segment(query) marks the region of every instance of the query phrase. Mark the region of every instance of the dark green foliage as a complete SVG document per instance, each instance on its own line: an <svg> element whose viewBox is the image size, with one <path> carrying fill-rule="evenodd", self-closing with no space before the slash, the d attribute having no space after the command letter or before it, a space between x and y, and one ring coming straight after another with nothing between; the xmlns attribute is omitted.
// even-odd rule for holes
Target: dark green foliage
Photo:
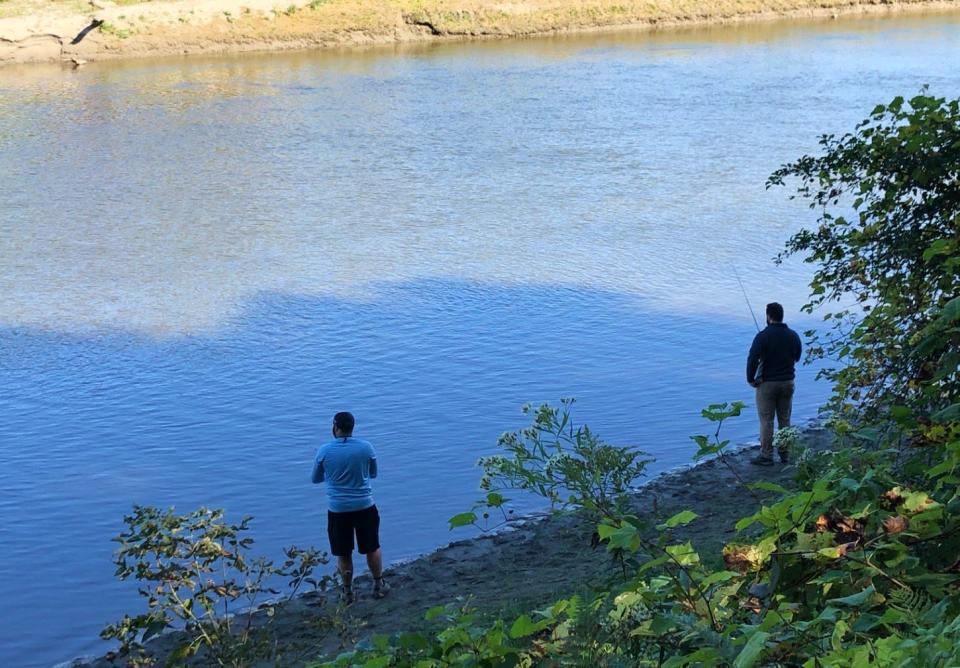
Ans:
<svg viewBox="0 0 960 668"><path fill-rule="evenodd" d="M799 179L799 193L819 214L819 227L799 232L790 239L784 255L798 254L817 266L808 310L833 306L823 317L830 325L828 333L812 336L810 357L831 359L839 364L823 373L835 383L837 407L847 402L867 409L868 415L881 408L925 399L931 404L959 401L957 372L960 367L960 334L955 327L943 329L940 338L928 338L929 328L960 291L960 101L931 97L924 92L907 101L899 96L887 105L880 105L851 133L838 138L829 134L820 140L823 156L807 156L778 170L769 178L768 187Z"/></svg>

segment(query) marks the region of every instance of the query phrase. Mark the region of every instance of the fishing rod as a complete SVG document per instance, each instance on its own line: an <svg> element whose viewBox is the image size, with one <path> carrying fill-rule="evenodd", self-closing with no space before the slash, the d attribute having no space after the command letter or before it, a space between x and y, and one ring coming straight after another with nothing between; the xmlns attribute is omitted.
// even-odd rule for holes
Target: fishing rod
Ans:
<svg viewBox="0 0 960 668"><path fill-rule="evenodd" d="M734 274L740 286L743 295L754 322L756 328L759 333L760 330L759 325L753 309L748 297L741 279L740 278L735 265L731 265Z"/></svg>
<svg viewBox="0 0 960 668"><path fill-rule="evenodd" d="M739 284L745 300L754 322L756 328L759 333L760 327L755 315L741 279L740 278L735 265L730 265ZM763 359L759 360L754 378L754 386L756 387L757 383L761 382L763 370Z"/></svg>

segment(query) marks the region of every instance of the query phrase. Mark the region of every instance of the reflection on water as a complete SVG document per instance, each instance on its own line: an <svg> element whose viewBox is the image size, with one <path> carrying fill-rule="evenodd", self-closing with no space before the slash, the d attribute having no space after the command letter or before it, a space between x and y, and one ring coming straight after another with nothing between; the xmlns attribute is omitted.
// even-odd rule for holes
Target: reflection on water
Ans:
<svg viewBox="0 0 960 668"><path fill-rule="evenodd" d="M771 25L647 36L632 34L413 49L396 58L377 51L346 57L317 54L104 65L76 72L44 71L20 84L1 73L7 241L3 246L0 320L47 329L121 329L163 335L212 331L235 315L239 304L262 290L357 296L381 281L450 276L510 284L530 281L621 290L665 302L665 308L743 314L729 275L737 262L757 300L766 299L768 259L805 213L787 201L783 192L765 193L763 180L780 162L810 149L816 133L847 128L877 101L929 82L938 90L951 85L957 21L830 23L815 30ZM778 276L777 295L795 305L804 297L804 273L792 270Z"/></svg>
<svg viewBox="0 0 960 668"><path fill-rule="evenodd" d="M254 513L260 548L275 555L282 544L323 541L322 492L306 483L311 454L333 411L349 407L381 451L385 470L378 486L389 558L408 557L450 539L444 520L474 499L476 457L490 451L499 431L524 424L516 409L524 402L578 396L578 417L615 442L636 444L657 456L660 469L687 461L701 405L749 396L740 376L753 325L732 271L740 272L755 308L777 298L794 314L804 299L808 268L794 261L775 267L769 259L811 214L762 183L779 164L813 149L821 132L847 130L877 103L929 83L936 94L960 95L958 20L952 17L749 27L331 53L98 64L76 71L40 67L0 70L0 392L0 490L0 582L16 618L0 627L0 663L29 667L95 649L98 627L131 608L132 591L111 582L109 539L130 503L225 506L234 514ZM825 393L805 370L797 414L808 418ZM751 416L730 427L734 440L751 438L755 427Z"/></svg>

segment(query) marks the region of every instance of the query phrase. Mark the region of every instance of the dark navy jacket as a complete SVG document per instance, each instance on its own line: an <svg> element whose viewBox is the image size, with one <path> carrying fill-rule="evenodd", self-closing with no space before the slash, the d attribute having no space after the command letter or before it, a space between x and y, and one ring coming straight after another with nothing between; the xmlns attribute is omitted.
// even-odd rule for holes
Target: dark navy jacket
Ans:
<svg viewBox="0 0 960 668"><path fill-rule="evenodd" d="M749 352L746 371L748 382L760 381L778 381L793 380L795 376L795 364L801 358L801 344L800 337L784 323L774 323L769 325L755 336Z"/></svg>

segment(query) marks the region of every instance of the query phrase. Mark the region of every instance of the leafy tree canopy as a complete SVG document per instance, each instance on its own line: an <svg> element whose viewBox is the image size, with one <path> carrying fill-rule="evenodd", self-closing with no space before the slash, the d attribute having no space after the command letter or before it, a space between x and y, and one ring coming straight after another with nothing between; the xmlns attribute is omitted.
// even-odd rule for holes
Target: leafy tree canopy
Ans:
<svg viewBox="0 0 960 668"><path fill-rule="evenodd" d="M818 227L794 234L781 257L798 254L816 265L807 312L826 306L824 319L832 325L820 337L811 332L810 356L831 359L837 364L823 373L834 382L836 404L864 408L868 415L881 406L925 399L931 406L957 397L957 370L960 365L960 340L956 329L940 328L937 340L930 340L931 329L951 299L960 293L960 101L929 96L925 91L906 102L901 96L875 108L853 131L840 137L828 134L820 139L823 155L802 157L771 174L767 187L799 179L798 195L819 212Z"/></svg>

